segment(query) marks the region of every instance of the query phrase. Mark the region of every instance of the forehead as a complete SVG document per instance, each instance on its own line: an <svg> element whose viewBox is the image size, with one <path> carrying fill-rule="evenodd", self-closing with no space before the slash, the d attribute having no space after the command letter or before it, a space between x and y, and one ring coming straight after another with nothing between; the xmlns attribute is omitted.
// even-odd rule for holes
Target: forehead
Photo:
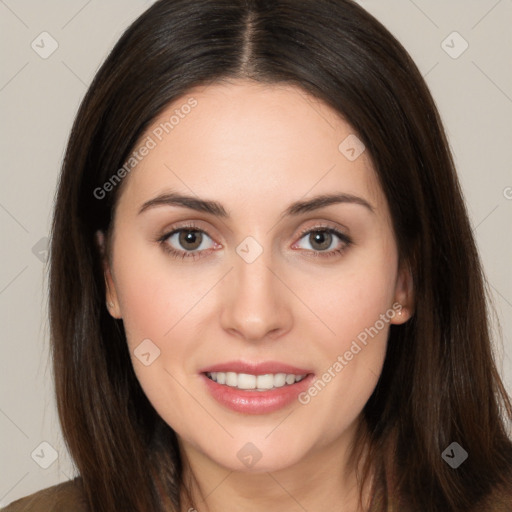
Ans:
<svg viewBox="0 0 512 512"><path fill-rule="evenodd" d="M323 102L297 87L286 84L265 84L241 80L193 88L186 94L172 102L152 123L141 138L135 149L145 146L149 149L126 178L119 202L138 205L167 188L224 202L234 209L261 208L268 202L287 204L309 194L340 192L364 196L378 207L383 207L383 198L368 154L365 150L355 159L349 157L361 148L354 130L338 113Z"/></svg>

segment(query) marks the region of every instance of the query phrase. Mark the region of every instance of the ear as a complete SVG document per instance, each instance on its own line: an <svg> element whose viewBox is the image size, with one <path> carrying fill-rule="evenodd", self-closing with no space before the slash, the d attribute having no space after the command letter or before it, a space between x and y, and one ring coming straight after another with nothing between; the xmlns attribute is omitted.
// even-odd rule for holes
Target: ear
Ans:
<svg viewBox="0 0 512 512"><path fill-rule="evenodd" d="M109 260L106 253L105 240L105 235L102 230L98 230L95 235L97 247L100 253L105 282L106 294L106 307L112 317L118 319L122 318L120 311L118 298L116 288L112 277Z"/></svg>
<svg viewBox="0 0 512 512"><path fill-rule="evenodd" d="M392 319L390 319L390 323L399 325L404 323L412 317L414 313L414 294L412 273L409 265L403 264L399 270L397 277L395 288L395 292L393 308L396 312L396 313Z"/></svg>

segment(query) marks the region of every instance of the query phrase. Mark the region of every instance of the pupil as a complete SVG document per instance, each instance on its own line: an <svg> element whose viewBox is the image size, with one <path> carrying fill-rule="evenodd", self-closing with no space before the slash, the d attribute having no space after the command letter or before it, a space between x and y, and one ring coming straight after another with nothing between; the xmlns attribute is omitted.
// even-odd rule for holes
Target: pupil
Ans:
<svg viewBox="0 0 512 512"><path fill-rule="evenodd" d="M320 245L319 250L324 250L328 248L330 246L331 242L331 237L332 237L331 233L329 233L325 231L319 231L317 232L312 234L313 239L314 243L316 243Z"/></svg>
<svg viewBox="0 0 512 512"><path fill-rule="evenodd" d="M180 235L180 243L184 247L188 249L197 249L200 245L201 239L200 241L200 236L198 231L183 231ZM193 244L192 248L186 244Z"/></svg>

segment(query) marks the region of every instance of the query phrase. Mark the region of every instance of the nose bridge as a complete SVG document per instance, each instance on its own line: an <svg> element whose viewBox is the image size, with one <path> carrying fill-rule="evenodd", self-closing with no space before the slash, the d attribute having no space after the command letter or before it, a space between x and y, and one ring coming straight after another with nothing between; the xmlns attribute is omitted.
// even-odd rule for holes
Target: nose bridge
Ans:
<svg viewBox="0 0 512 512"><path fill-rule="evenodd" d="M275 334L289 328L291 320L291 315L287 305L282 284L275 276L271 270L273 263L272 251L264 247L250 236L238 245L233 255L233 269L225 298L221 315L221 319L224 329L234 331L246 339L259 340L271 333Z"/></svg>

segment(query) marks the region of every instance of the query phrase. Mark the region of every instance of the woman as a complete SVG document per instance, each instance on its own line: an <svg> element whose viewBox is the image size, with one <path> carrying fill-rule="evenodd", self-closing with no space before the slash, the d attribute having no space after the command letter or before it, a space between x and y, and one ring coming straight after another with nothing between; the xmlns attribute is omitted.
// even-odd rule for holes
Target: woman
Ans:
<svg viewBox="0 0 512 512"><path fill-rule="evenodd" d="M486 310L484 278L446 137L430 93L409 55L381 24L350 0L280 0L276 1L162 0L153 5L126 31L98 73L81 106L69 142L56 201L51 248L50 303L53 357L62 430L81 477L14 503L5 510L178 511L257 510L418 511L504 511L512 508L512 446L507 430L512 408L493 361Z"/></svg>

